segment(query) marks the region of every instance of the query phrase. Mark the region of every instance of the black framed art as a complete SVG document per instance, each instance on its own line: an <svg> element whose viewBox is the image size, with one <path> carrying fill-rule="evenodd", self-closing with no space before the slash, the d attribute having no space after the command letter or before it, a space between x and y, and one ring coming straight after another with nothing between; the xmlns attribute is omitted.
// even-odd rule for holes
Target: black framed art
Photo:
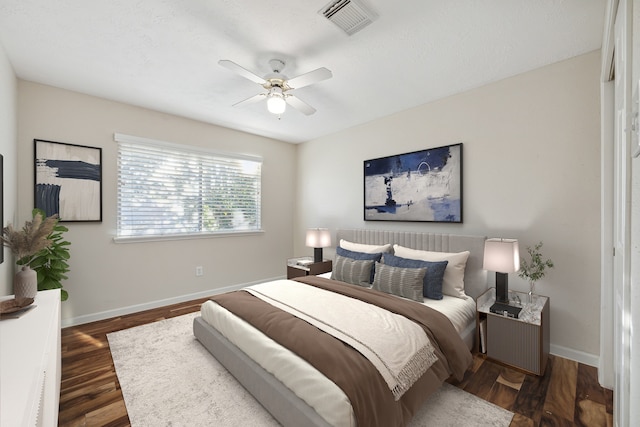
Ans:
<svg viewBox="0 0 640 427"><path fill-rule="evenodd" d="M462 223L462 143L461 143L364 161L364 220Z"/></svg>
<svg viewBox="0 0 640 427"><path fill-rule="evenodd" d="M34 139L35 175L34 203L35 207L43 210L47 216L58 214L61 222L102 222L102 152L101 148Z"/></svg>

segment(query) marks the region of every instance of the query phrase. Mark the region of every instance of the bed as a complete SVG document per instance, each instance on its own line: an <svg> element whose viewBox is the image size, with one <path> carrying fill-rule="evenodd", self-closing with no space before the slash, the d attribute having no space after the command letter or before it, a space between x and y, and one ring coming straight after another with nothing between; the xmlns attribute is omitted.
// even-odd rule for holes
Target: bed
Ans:
<svg viewBox="0 0 640 427"><path fill-rule="evenodd" d="M358 420L366 419L363 425L380 418L363 418L363 409L351 404L349 397L338 386L305 360L265 336L258 328L239 318L226 308L219 306L223 301L203 303L201 315L194 320L194 335L223 366L284 426L355 426ZM376 230L337 230L337 242L345 241L363 245L399 245L399 249L450 253L469 252L464 269L464 293L457 297L445 295L442 300L432 300L425 298L426 304L445 314L450 319L451 335L457 334L466 351L472 348L475 335L475 299L487 289L487 277L482 264L485 237ZM389 425L405 425L415 409L453 372L449 365L462 364L455 359L452 363L443 356L443 362L439 361L412 385L400 399L403 408L383 412L401 412L399 421ZM312 277L301 281L307 286L335 286L336 282L323 278ZM369 296L372 292L362 291L367 293L363 298L380 298L393 304L402 297ZM258 299L246 294L247 300L238 306L244 306ZM379 383L374 386L367 382L367 393L380 388ZM361 293L359 286L350 286L349 292ZM444 351L438 343L438 351Z"/></svg>

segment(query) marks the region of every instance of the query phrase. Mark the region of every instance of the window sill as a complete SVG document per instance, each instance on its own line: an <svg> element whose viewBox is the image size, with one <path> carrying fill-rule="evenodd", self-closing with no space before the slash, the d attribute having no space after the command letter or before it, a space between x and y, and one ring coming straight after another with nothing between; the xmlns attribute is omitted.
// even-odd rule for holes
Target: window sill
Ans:
<svg viewBox="0 0 640 427"><path fill-rule="evenodd" d="M261 230L233 231L200 233L196 233L173 235L151 235L147 236L113 237L114 243L122 244L123 243L141 243L162 241L183 240L206 239L224 237L241 237L264 234L264 230L260 229Z"/></svg>

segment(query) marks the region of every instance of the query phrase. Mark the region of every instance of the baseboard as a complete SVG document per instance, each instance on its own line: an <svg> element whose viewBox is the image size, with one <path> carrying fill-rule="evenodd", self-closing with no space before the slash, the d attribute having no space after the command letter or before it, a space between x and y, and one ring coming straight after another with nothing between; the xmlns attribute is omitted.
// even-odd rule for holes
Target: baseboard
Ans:
<svg viewBox="0 0 640 427"><path fill-rule="evenodd" d="M285 276L275 278L240 284L184 295L125 307L66 319L62 319L61 324L63 328L107 319L174 304L207 297L213 295L240 289L244 287L266 282L267 281L284 279ZM599 356L565 347L551 344L550 349L551 354L582 363L591 366L598 367L599 363Z"/></svg>
<svg viewBox="0 0 640 427"><path fill-rule="evenodd" d="M62 328L74 326L139 312L147 310L207 297L213 295L240 289L244 287L275 280L286 278L283 276L274 278L239 284L220 288L212 289L200 292L159 300L149 302L101 312L92 314L79 316L66 319L62 319L61 324Z"/></svg>
<svg viewBox="0 0 640 427"><path fill-rule="evenodd" d="M591 366L598 368L599 364L599 356L592 354L569 348L557 345L551 344L550 347L550 353L553 355L558 356L581 363Z"/></svg>

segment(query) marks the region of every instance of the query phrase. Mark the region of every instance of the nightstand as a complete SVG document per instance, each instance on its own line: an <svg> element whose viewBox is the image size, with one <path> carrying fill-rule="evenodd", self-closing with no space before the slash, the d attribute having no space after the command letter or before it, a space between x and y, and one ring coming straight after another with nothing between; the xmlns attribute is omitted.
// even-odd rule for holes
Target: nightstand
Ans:
<svg viewBox="0 0 640 427"><path fill-rule="evenodd" d="M292 258L287 260L287 279L291 279L299 276L316 275L326 273L332 270L332 260L324 260L321 262L313 263L313 257L307 256L309 257L304 257Z"/></svg>
<svg viewBox="0 0 640 427"><path fill-rule="evenodd" d="M522 292L509 291L509 305L521 308L517 318L510 317L506 314L491 313L490 308L495 302L495 289L491 288L477 299L476 304L477 325L476 342L476 350L487 355L486 357L537 375L543 375L549 354L550 317L549 298L544 296L534 295L533 302L529 303L529 294Z"/></svg>

